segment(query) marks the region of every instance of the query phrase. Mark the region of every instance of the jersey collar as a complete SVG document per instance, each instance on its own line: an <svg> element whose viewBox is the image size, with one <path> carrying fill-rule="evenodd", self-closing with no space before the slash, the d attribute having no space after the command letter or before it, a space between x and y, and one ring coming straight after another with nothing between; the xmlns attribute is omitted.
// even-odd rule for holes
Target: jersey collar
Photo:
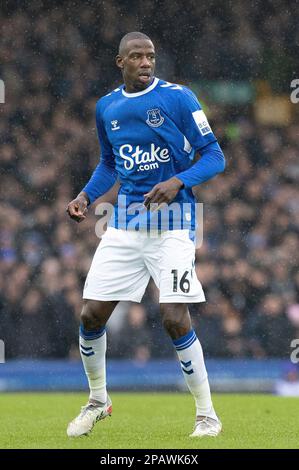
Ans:
<svg viewBox="0 0 299 470"><path fill-rule="evenodd" d="M140 96L150 92L151 91L155 88L158 83L159 79L156 77L155 77L151 85L145 89L139 92L131 93L127 93L122 87L122 93L125 97L132 98Z"/></svg>

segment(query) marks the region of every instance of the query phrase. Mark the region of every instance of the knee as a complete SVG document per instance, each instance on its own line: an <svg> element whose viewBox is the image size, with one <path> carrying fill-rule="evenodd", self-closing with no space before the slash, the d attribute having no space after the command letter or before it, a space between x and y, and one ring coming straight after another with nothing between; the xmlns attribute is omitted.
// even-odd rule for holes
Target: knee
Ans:
<svg viewBox="0 0 299 470"><path fill-rule="evenodd" d="M86 301L83 306L80 317L81 324L83 325L84 329L89 330L93 330L98 329L104 326L101 321L101 318L99 305L97 305L98 302L96 303L92 301Z"/></svg>
<svg viewBox="0 0 299 470"><path fill-rule="evenodd" d="M172 339L177 339L185 335L190 331L191 325L189 314L187 308L179 305L176 309L175 306L163 304L165 305L161 307L162 323L164 328Z"/></svg>
<svg viewBox="0 0 299 470"><path fill-rule="evenodd" d="M172 338L176 337L178 334L177 332L181 330L181 322L172 315L168 313L162 316L162 323L164 328L167 332Z"/></svg>

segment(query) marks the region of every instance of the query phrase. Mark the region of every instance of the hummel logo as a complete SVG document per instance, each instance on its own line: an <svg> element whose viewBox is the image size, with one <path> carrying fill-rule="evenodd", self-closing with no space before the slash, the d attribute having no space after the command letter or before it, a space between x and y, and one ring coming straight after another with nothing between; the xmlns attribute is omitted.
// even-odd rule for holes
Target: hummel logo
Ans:
<svg viewBox="0 0 299 470"><path fill-rule="evenodd" d="M182 365L182 368L183 372L187 374L187 375L191 375L193 372L194 374L194 372L193 368L190 369L191 366L192 368L192 362L191 360L187 362L181 361L180 361ZM188 369L190 370L187 370Z"/></svg>
<svg viewBox="0 0 299 470"><path fill-rule="evenodd" d="M112 120L111 123L112 126L111 129L113 131L120 129L120 126L118 124L118 120Z"/></svg>

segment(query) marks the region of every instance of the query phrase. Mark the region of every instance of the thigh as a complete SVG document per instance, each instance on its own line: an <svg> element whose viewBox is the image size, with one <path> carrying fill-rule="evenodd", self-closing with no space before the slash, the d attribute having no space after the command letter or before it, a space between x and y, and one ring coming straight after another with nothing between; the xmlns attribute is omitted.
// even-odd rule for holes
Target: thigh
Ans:
<svg viewBox="0 0 299 470"><path fill-rule="evenodd" d="M156 246L151 256L147 256L146 261L150 272L156 284L160 291L160 303L188 303L201 302L205 301L204 293L200 282L197 277L195 269L195 248L194 243L190 240L188 230L175 230L164 232L161 236L158 247ZM155 242L152 245L154 248Z"/></svg>
<svg viewBox="0 0 299 470"><path fill-rule="evenodd" d="M138 234L109 227L102 239L95 253L89 272L87 276L83 294L83 299L102 300L108 300L131 301L140 302L149 280L149 274L143 259Z"/></svg>

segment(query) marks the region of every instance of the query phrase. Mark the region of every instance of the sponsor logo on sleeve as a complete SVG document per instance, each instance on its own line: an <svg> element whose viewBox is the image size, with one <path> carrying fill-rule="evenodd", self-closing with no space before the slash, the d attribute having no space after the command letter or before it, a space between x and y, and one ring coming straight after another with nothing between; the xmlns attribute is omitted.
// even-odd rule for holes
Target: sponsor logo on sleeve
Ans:
<svg viewBox="0 0 299 470"><path fill-rule="evenodd" d="M207 134L212 132L211 128L210 127L206 116L203 110L198 110L194 112L193 111L192 115L195 122L202 136L204 136Z"/></svg>

